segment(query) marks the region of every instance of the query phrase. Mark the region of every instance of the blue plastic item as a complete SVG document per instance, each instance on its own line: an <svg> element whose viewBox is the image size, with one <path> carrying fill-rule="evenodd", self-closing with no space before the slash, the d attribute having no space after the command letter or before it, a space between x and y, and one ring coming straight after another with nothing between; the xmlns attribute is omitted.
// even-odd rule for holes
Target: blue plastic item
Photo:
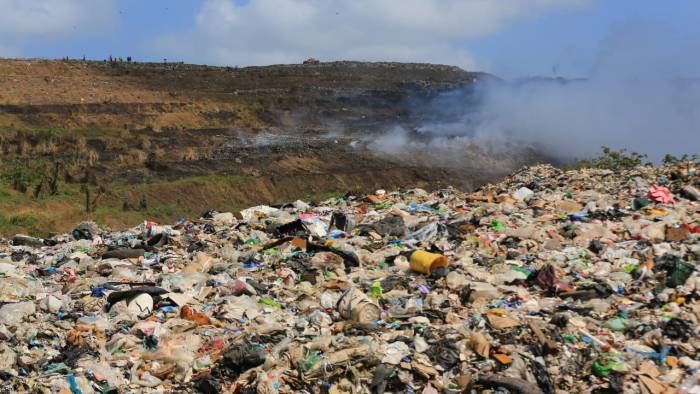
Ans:
<svg viewBox="0 0 700 394"><path fill-rule="evenodd" d="M78 387L76 379L74 375L71 374L66 376L66 378L69 384L71 390L73 394L82 394L82 392Z"/></svg>
<svg viewBox="0 0 700 394"><path fill-rule="evenodd" d="M106 294L107 289L102 287L94 287L93 289L92 287L91 293L92 297L99 298L104 297Z"/></svg>
<svg viewBox="0 0 700 394"><path fill-rule="evenodd" d="M250 270L256 270L260 268L260 264L254 261L249 261L242 264L243 268Z"/></svg>

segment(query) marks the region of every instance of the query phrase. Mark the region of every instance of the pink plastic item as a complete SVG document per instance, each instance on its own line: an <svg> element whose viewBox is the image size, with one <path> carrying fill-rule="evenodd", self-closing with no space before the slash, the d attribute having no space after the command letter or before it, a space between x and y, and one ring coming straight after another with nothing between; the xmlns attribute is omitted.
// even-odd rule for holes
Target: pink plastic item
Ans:
<svg viewBox="0 0 700 394"><path fill-rule="evenodd" d="M661 186L652 186L649 190L648 196L650 200L657 202L666 204L670 204L674 203L673 198L668 188Z"/></svg>

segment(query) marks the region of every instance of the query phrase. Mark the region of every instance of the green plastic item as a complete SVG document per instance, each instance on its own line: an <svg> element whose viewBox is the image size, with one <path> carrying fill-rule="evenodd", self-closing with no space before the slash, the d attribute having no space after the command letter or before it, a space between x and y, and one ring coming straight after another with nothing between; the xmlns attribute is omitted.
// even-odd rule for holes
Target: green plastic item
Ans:
<svg viewBox="0 0 700 394"><path fill-rule="evenodd" d="M377 298L381 298L383 294L383 290L380 282L377 281L373 283L371 287L371 290L373 297Z"/></svg>
<svg viewBox="0 0 700 394"><path fill-rule="evenodd" d="M681 260L677 260L674 264L673 268L669 274L667 278L667 286L672 287L676 287L685 284L687 280L695 270L695 266L686 262Z"/></svg>
<svg viewBox="0 0 700 394"><path fill-rule="evenodd" d="M120 348L116 348L111 351L111 355L114 355L125 354L125 351Z"/></svg>
<svg viewBox="0 0 700 394"><path fill-rule="evenodd" d="M603 327L607 328L613 331L625 331L628 327L630 324L629 320L623 318L617 317L615 317L610 319L603 324Z"/></svg>
<svg viewBox="0 0 700 394"><path fill-rule="evenodd" d="M567 236L573 239L573 236L575 236L575 231L577 230L577 226L575 224L571 223L567 224L563 227L563 229L565 234L563 234L561 235Z"/></svg>
<svg viewBox="0 0 700 394"><path fill-rule="evenodd" d="M263 297L261 298L260 299L260 303L262 303L264 305L276 308L280 308L282 306L281 305L272 299L268 297Z"/></svg>
<svg viewBox="0 0 700 394"><path fill-rule="evenodd" d="M392 205L391 203L385 203L383 204L379 204L374 206L375 211L376 210L380 210L387 209L393 206Z"/></svg>
<svg viewBox="0 0 700 394"><path fill-rule="evenodd" d="M593 362L592 370L595 375L601 377L606 377L613 371L617 371L622 370L624 366L613 356L609 355L604 355Z"/></svg>
<svg viewBox="0 0 700 394"><path fill-rule="evenodd" d="M628 264L623 268L623 272L630 274L637 270L638 267L639 269L640 264Z"/></svg>
<svg viewBox="0 0 700 394"><path fill-rule="evenodd" d="M48 365L45 370L46 373L56 373L68 370L68 366L64 363L54 363Z"/></svg>
<svg viewBox="0 0 700 394"><path fill-rule="evenodd" d="M314 352L309 357L305 362L304 365L304 370L308 371L309 370L315 365L318 359L318 353Z"/></svg>
<svg viewBox="0 0 700 394"><path fill-rule="evenodd" d="M523 274L527 277L529 277L533 272L529 270L525 269L521 267L516 266L512 266L511 269L513 271L519 272Z"/></svg>
<svg viewBox="0 0 700 394"><path fill-rule="evenodd" d="M263 254L269 255L273 255L273 256L278 254L278 250L275 248L269 248L264 250L263 249Z"/></svg>
<svg viewBox="0 0 700 394"><path fill-rule="evenodd" d="M645 197L638 197L633 200L632 204L632 208L635 210L639 210L649 205L649 200Z"/></svg>
<svg viewBox="0 0 700 394"><path fill-rule="evenodd" d="M506 230L505 229L501 223L496 219L493 219L491 223L491 229L497 232L502 233Z"/></svg>

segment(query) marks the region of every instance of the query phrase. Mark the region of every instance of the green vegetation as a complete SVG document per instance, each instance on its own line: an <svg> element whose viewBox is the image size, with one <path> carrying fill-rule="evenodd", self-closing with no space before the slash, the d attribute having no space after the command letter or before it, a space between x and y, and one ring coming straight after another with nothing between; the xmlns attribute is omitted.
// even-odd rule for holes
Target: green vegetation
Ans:
<svg viewBox="0 0 700 394"><path fill-rule="evenodd" d="M154 217L171 217L176 214L185 210L177 202L172 204L168 204L163 206L158 206L153 208L148 211L149 216Z"/></svg>
<svg viewBox="0 0 700 394"><path fill-rule="evenodd" d="M8 236L18 233L25 233L36 236L49 236L56 233L68 231L80 221L91 220L110 227L124 227L134 225L145 219L166 223L171 222L181 217L197 217L202 211L202 201L206 201L204 205L223 210L237 210L245 207L245 196L231 196L235 192L244 188L244 183L254 181L254 178L246 176L223 176L211 175L172 180L159 180L133 185L123 182L113 182L98 186L87 183L68 183L61 180L56 194L42 194L36 197L29 189L23 192L12 187L11 178L3 177L0 181L0 234ZM27 176L30 182L40 178Z"/></svg>
<svg viewBox="0 0 700 394"><path fill-rule="evenodd" d="M14 190L24 193L28 190L30 186L35 180L35 172L31 171L26 165L22 164L18 161L15 161L11 166L4 171L2 178L8 182Z"/></svg>
<svg viewBox="0 0 700 394"><path fill-rule="evenodd" d="M647 155L636 152L630 152L628 153L626 149L617 150L605 146L601 147L602 153L598 156L591 159L578 161L577 167L582 168L592 168L616 170L629 169L644 165L653 165L646 159L648 159Z"/></svg>
<svg viewBox="0 0 700 394"><path fill-rule="evenodd" d="M696 162L700 161L700 156L697 154L688 155L690 154L683 154L680 158L670 154L666 154L662 160L664 164L674 164L692 162Z"/></svg>
<svg viewBox="0 0 700 394"><path fill-rule="evenodd" d="M601 154L593 158L589 159L581 160L576 163L576 168L592 168L616 170L624 169L628 169L640 166L649 166L653 164L648 161L647 155L634 152L629 152L625 149L617 150L603 146L601 149ZM700 155L696 154L685 154L679 157L671 154L666 154L662 160L662 164L675 164L700 161Z"/></svg>
<svg viewBox="0 0 700 394"><path fill-rule="evenodd" d="M14 214L10 215L0 214L0 231L8 231L13 230L16 232L26 232L38 235L49 235L42 232L40 219L28 213L24 213L22 214Z"/></svg>

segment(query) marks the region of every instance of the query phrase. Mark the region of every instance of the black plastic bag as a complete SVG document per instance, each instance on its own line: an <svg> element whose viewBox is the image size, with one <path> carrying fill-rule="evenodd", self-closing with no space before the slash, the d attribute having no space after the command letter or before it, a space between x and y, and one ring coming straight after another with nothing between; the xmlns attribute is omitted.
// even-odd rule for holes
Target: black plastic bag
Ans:
<svg viewBox="0 0 700 394"><path fill-rule="evenodd" d="M375 368L370 386L370 388L373 394L382 394L385 392L388 381L389 376L393 373L393 369L390 368L384 365L380 365Z"/></svg>
<svg viewBox="0 0 700 394"><path fill-rule="evenodd" d="M673 318L664 324L663 329L663 334L669 338L674 339L679 339L685 341L687 341L692 334L693 330L692 325L688 322L678 318Z"/></svg>
<svg viewBox="0 0 700 394"><path fill-rule="evenodd" d="M248 344L237 344L228 348L225 352L221 360L220 367L220 371L227 376L235 375L235 377L248 370L256 367L264 363L266 358L263 351Z"/></svg>
<svg viewBox="0 0 700 394"><path fill-rule="evenodd" d="M534 360L531 364L532 371L534 375L538 385L544 394L552 394L556 391L551 377L543 364Z"/></svg>
<svg viewBox="0 0 700 394"><path fill-rule="evenodd" d="M218 394L220 391L218 382L209 374L203 374L194 379L194 386L197 392L204 394Z"/></svg>
<svg viewBox="0 0 700 394"><path fill-rule="evenodd" d="M426 353L432 362L436 363L446 369L450 369L460 362L459 352L453 341L446 339L442 339L431 347Z"/></svg>

